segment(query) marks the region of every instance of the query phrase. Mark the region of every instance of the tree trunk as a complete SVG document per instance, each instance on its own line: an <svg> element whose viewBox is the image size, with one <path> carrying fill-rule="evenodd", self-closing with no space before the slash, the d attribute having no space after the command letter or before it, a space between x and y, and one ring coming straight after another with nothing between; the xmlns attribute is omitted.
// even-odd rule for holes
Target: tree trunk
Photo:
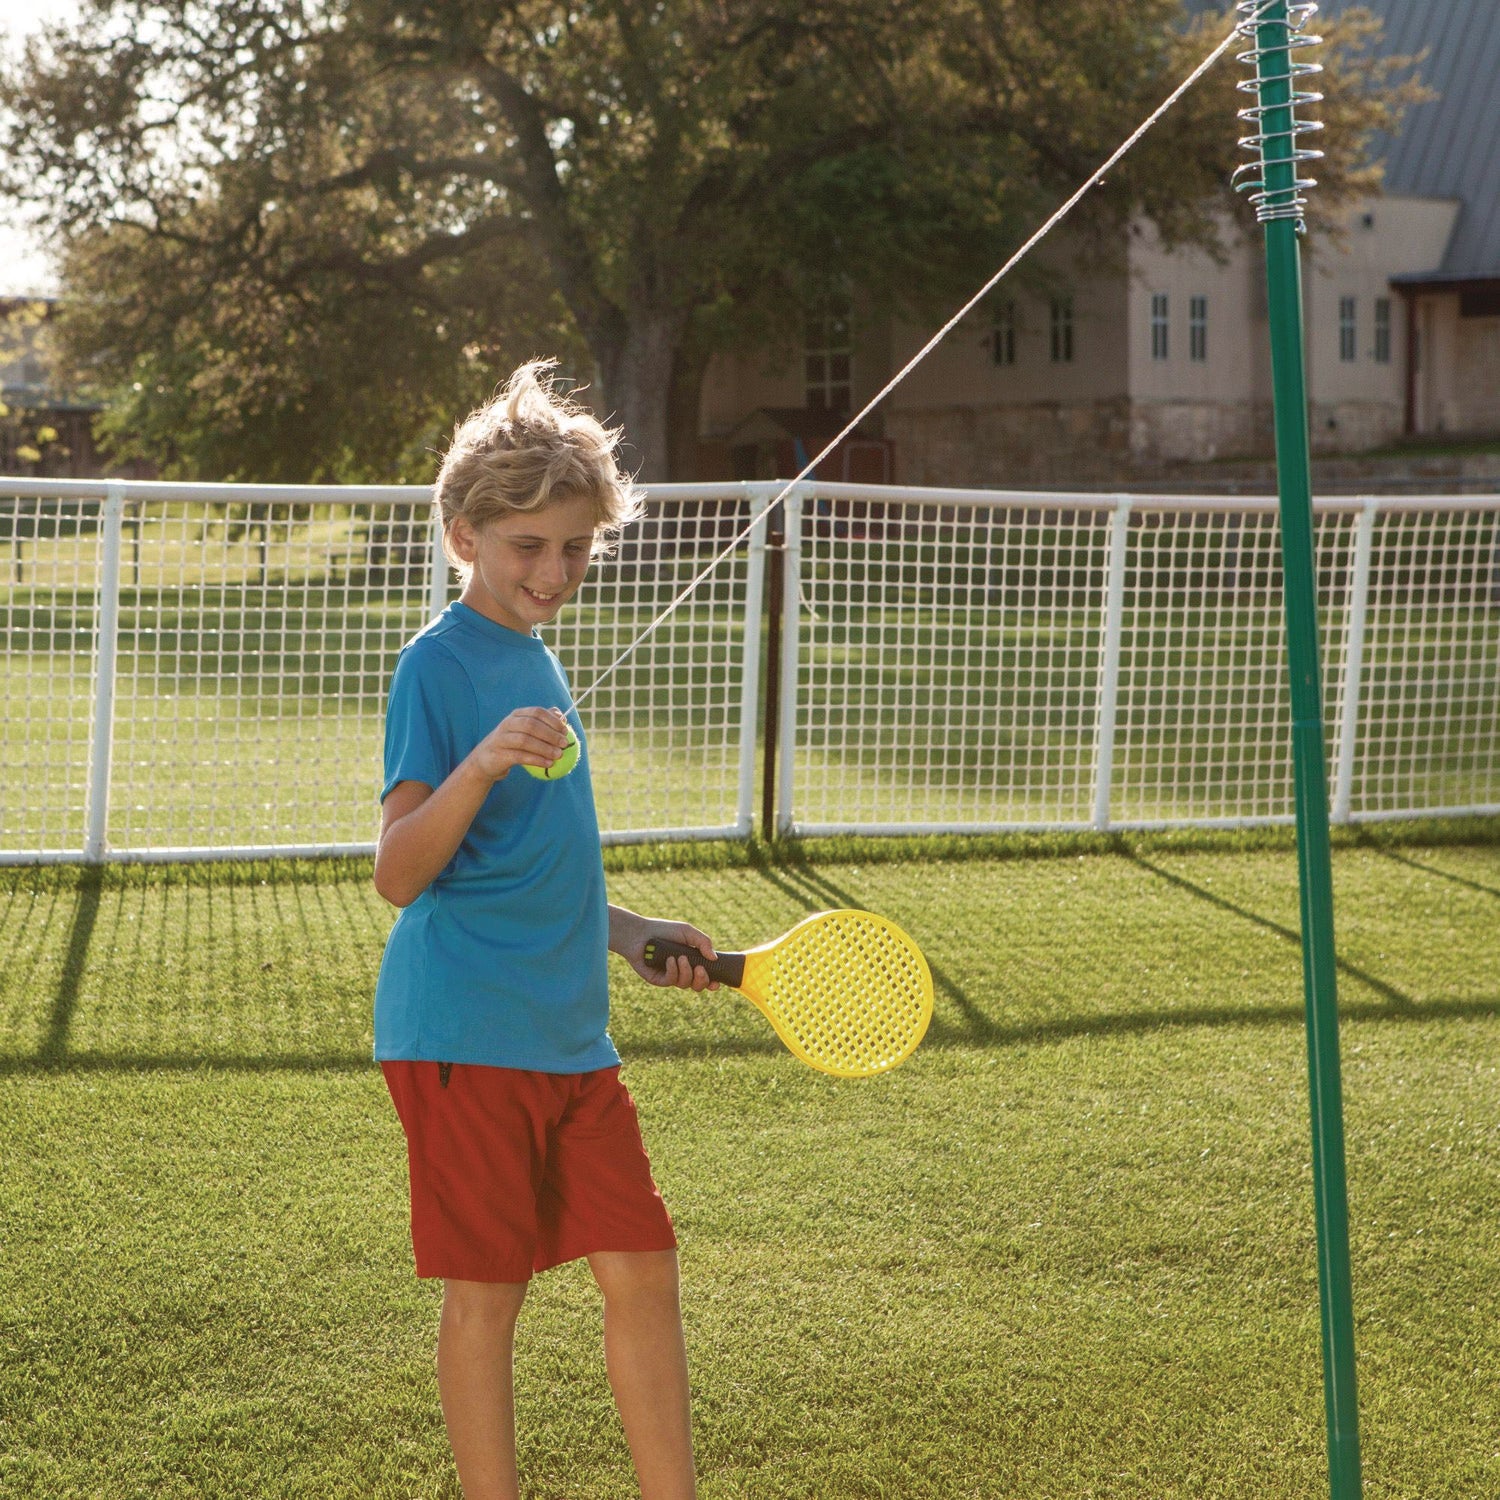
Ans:
<svg viewBox="0 0 1500 1500"><path fill-rule="evenodd" d="M710 360L710 354L702 339L693 339L689 333L678 345L669 393L668 424L669 478L679 481L699 481L712 477L704 472L699 443L699 424L702 388Z"/></svg>
<svg viewBox="0 0 1500 1500"><path fill-rule="evenodd" d="M600 391L594 404L600 416L623 426L622 459L643 483L666 481L669 470L668 429L669 402L675 354L687 321L681 311L646 308L632 312L625 321L622 339L589 339L598 365Z"/></svg>

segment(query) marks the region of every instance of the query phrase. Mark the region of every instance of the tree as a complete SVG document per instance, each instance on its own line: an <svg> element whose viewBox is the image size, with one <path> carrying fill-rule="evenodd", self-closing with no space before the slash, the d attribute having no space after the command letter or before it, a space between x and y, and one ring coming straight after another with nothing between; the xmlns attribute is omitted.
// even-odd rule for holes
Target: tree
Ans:
<svg viewBox="0 0 1500 1500"><path fill-rule="evenodd" d="M56 414L42 387L43 363L41 357L50 310L44 299L24 298L0 299L0 376L15 377L15 388L10 388L8 379L0 385L0 463L10 472L45 472L49 461L68 460L70 452L56 425Z"/></svg>
<svg viewBox="0 0 1500 1500"><path fill-rule="evenodd" d="M715 349L790 344L809 310L851 284L888 309L923 319L971 290L1161 97L1225 19L1186 29L1174 0L576 0L89 0L77 26L32 45L1 85L6 192L34 206L65 246L66 346L112 396L112 427L175 472L291 477L416 473L445 422L526 355L556 351L636 444L645 478L664 475L671 396L691 405ZM1211 239L1234 154L1232 70L1223 68L1089 206L1097 242L1139 207L1175 239ZM1348 128L1330 137L1323 205L1358 186L1362 140L1391 121L1396 101L1356 24L1331 103Z"/></svg>

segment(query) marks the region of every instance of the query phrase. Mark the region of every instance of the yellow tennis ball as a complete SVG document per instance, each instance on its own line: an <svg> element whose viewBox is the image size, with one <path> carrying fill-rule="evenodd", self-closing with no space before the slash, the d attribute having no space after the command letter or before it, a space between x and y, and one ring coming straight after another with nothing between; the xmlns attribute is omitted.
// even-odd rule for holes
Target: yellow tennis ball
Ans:
<svg viewBox="0 0 1500 1500"><path fill-rule="evenodd" d="M574 730L569 726L567 732L567 743L559 758L548 767L540 767L529 764L524 765L524 769L533 776L539 779L557 780L567 775L577 766L580 755L580 743Z"/></svg>

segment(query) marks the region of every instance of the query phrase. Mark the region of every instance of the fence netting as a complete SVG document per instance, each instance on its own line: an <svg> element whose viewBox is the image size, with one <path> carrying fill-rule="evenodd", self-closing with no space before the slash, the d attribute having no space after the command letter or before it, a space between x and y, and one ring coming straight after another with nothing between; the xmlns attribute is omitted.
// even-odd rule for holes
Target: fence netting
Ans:
<svg viewBox="0 0 1500 1500"><path fill-rule="evenodd" d="M318 852L369 848L378 829L384 700L396 654L458 588L450 569L437 557L429 497L342 503L333 491L312 501L225 497L225 486L171 500L126 498L119 512L113 561L106 558L104 501L7 495L0 484L0 536L12 544L0 600L5 617L0 855L76 856L86 847L93 761L108 751L106 850L118 854ZM723 562L685 608L602 686L589 708L588 728L603 826L610 837L749 832L741 783L746 650L759 642L759 609L748 633L746 546ZM647 515L613 556L599 559L581 593L547 635L580 692L742 523L750 504L736 486L727 497L649 504ZM108 734L97 733L101 609L111 575L117 604Z"/></svg>
<svg viewBox="0 0 1500 1500"><path fill-rule="evenodd" d="M1294 808L1277 515L1270 501L943 492L807 485L788 496L784 640L774 664L766 644L773 611L763 530L729 547L775 486L658 487L647 512L547 634L584 702L601 823L610 840L748 835L764 774L780 766L779 827L801 833L1290 823ZM384 698L397 651L457 589L436 545L427 493L114 485L0 480L4 648L0 658L0 859L369 849L377 827ZM1500 498L1319 502L1315 521L1328 758L1336 819L1500 811ZM668 622L614 665L701 567L727 546L727 554ZM775 665L783 665L776 715L765 712Z"/></svg>
<svg viewBox="0 0 1500 1500"><path fill-rule="evenodd" d="M1441 512L1396 510L1379 516L1374 526L1358 747L1352 782L1354 807L1398 813L1432 808L1462 810L1474 803L1500 803L1500 523L1500 509Z"/></svg>
<svg viewBox="0 0 1500 1500"><path fill-rule="evenodd" d="M4 624L4 648L0 660L0 701L3 705L3 730L0 734L0 850L28 851L49 848L81 849L88 778L99 601L101 500L6 497L0 492L0 617Z"/></svg>
<svg viewBox="0 0 1500 1500"><path fill-rule="evenodd" d="M1291 724L1279 531L1275 511L1214 513L1144 509L1133 513L1126 573L1112 819L1120 824L1248 822L1294 818L1295 796L1290 756ZM1335 513L1320 516L1315 531L1315 560L1322 586L1320 616L1325 735L1337 732L1346 592L1333 584L1344 576L1353 517Z"/></svg>
<svg viewBox="0 0 1500 1500"><path fill-rule="evenodd" d="M1086 826L1091 818L1110 513L1106 510L815 500L801 515L801 607L795 706L797 737L791 789L797 824L817 827Z"/></svg>
<svg viewBox="0 0 1500 1500"><path fill-rule="evenodd" d="M576 698L603 677L583 708L596 796L606 836L617 838L748 834L749 773L746 735L754 736L755 708L746 716L747 669L753 675L760 637L761 594L749 595L749 546L737 546L674 613L613 671L603 675L722 548L726 548L749 518L749 501L737 491L726 498L648 501L647 514L626 536L614 555L597 561L583 590L544 634L568 671Z"/></svg>
<svg viewBox="0 0 1500 1500"><path fill-rule="evenodd" d="M1141 497L999 497L861 500L845 485L796 508L801 570L794 728L788 732L782 826L799 832L1252 825L1295 821L1278 515L1273 502ZM1320 502L1315 520L1326 741L1337 815L1352 820L1500 809L1500 500Z"/></svg>

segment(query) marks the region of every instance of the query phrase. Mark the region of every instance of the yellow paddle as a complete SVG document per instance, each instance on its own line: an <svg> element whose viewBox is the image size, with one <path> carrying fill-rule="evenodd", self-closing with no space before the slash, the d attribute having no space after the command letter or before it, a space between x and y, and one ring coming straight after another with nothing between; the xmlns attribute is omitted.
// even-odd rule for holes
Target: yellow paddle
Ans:
<svg viewBox="0 0 1500 1500"><path fill-rule="evenodd" d="M911 1055L926 1033L934 1004L930 969L914 941L896 924L869 912L837 909L808 916L780 937L743 953L722 953L710 964L693 948L656 939L648 942L643 955L648 966L663 970L670 956L684 957L706 968L710 977L739 991L764 1013L790 1051L809 1066L842 1078L866 1077L890 1070Z"/></svg>

